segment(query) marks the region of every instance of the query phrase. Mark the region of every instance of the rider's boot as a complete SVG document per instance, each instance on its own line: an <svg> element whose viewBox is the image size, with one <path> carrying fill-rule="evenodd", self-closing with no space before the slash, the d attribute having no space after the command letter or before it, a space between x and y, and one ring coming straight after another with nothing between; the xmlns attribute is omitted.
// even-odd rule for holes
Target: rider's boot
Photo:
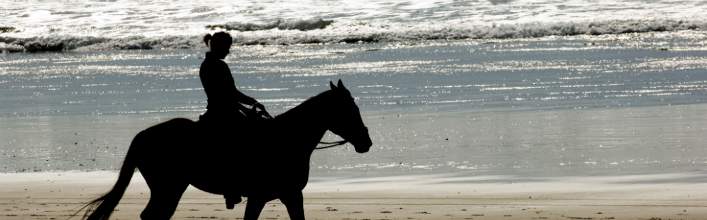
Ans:
<svg viewBox="0 0 707 220"><path fill-rule="evenodd" d="M239 193L236 193L232 194L224 194L225 201L226 205L226 208L230 210L230 209L234 209L235 205L236 204L241 202L242 201L241 196Z"/></svg>

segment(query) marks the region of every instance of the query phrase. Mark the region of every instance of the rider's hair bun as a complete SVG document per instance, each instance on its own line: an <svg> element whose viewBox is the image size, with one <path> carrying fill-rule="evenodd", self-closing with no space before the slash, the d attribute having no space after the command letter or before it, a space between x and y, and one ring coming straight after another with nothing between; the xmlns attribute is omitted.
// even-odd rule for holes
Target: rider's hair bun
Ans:
<svg viewBox="0 0 707 220"><path fill-rule="evenodd" d="M212 37L212 35L210 34L206 34L203 38L204 43L207 45L208 48L209 44L209 43Z"/></svg>

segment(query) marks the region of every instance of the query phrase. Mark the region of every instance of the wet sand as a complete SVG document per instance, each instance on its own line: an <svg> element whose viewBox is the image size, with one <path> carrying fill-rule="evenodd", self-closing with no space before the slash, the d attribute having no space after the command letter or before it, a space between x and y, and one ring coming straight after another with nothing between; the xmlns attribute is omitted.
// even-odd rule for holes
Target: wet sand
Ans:
<svg viewBox="0 0 707 220"><path fill-rule="evenodd" d="M455 177L447 175L407 176L364 179L341 179L313 180L305 191L305 212L308 219L703 219L707 217L707 184L703 183L704 174L698 173L632 176L553 178L538 179L516 182L510 178L499 176L465 177ZM36 173L0 174L0 219L67 219L81 204L94 198L111 187L117 174L110 172L65 172L61 173ZM209 194L190 188L182 199L173 219L239 219L243 217L244 205L239 203L235 210L226 210L221 196ZM141 177L136 174L112 219L137 219L149 197L149 192ZM288 219L286 209L278 200L268 203L260 219Z"/></svg>

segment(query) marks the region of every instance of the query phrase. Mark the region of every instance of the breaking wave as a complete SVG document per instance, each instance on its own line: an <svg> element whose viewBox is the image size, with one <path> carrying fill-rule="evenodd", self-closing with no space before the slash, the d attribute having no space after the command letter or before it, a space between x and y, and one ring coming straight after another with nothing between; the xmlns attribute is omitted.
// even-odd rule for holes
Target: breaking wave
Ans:
<svg viewBox="0 0 707 220"><path fill-rule="evenodd" d="M0 26L0 33L6 33L13 32L17 32L16 28L8 26Z"/></svg>
<svg viewBox="0 0 707 220"><path fill-rule="evenodd" d="M682 20L623 20L576 23L569 22L508 24L492 25L467 25L463 23L442 25L424 24L413 26L393 27L389 25L378 25L362 23L348 24L341 24L319 19L310 20L281 21L265 24L246 24L232 23L210 26L209 29L230 31L234 36L234 42L238 45L281 45L323 43L357 43L464 39L497 39L530 38L553 36L597 35L673 31L692 30L703 31L707 30L707 22ZM138 36L123 38L86 37L66 36L40 37L23 38L0 37L0 51L17 52L64 51L73 50L116 50L139 49L186 49L202 47L201 35L189 36L146 37Z"/></svg>
<svg viewBox="0 0 707 220"><path fill-rule="evenodd" d="M121 38L80 37L66 36L59 36L55 37L14 38L8 37L0 37L0 51L15 52L38 52L80 50L119 50L142 49L185 49L196 48L197 45L202 45L201 41L194 37L171 36L158 38L135 37Z"/></svg>
<svg viewBox="0 0 707 220"><path fill-rule="evenodd" d="M212 25L208 25L205 27L213 30L222 29L230 31L254 31L275 29L286 30L296 30L305 31L325 28L334 22L331 20L324 20L320 18L310 18L312 19L296 20L285 20L279 19L271 22L263 23L249 23L231 22L223 24Z"/></svg>

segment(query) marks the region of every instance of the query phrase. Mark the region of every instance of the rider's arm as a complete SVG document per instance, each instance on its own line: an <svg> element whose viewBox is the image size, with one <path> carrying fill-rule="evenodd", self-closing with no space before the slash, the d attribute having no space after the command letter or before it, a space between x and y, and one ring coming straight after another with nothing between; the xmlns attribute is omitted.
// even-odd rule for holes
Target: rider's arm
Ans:
<svg viewBox="0 0 707 220"><path fill-rule="evenodd" d="M233 78L231 74L231 72L227 65L224 64L222 68L224 68L223 72L227 74L223 75L229 79L221 81L230 84L228 85L224 85L232 90L228 93L233 94L233 98L239 103L245 104L248 105L254 105L258 102L255 99L242 93L241 91L236 88L234 79Z"/></svg>
<svg viewBox="0 0 707 220"><path fill-rule="evenodd" d="M257 102L258 101L253 98L244 94L237 89L236 88L234 92L235 98L239 103L241 103L249 105L255 105Z"/></svg>

